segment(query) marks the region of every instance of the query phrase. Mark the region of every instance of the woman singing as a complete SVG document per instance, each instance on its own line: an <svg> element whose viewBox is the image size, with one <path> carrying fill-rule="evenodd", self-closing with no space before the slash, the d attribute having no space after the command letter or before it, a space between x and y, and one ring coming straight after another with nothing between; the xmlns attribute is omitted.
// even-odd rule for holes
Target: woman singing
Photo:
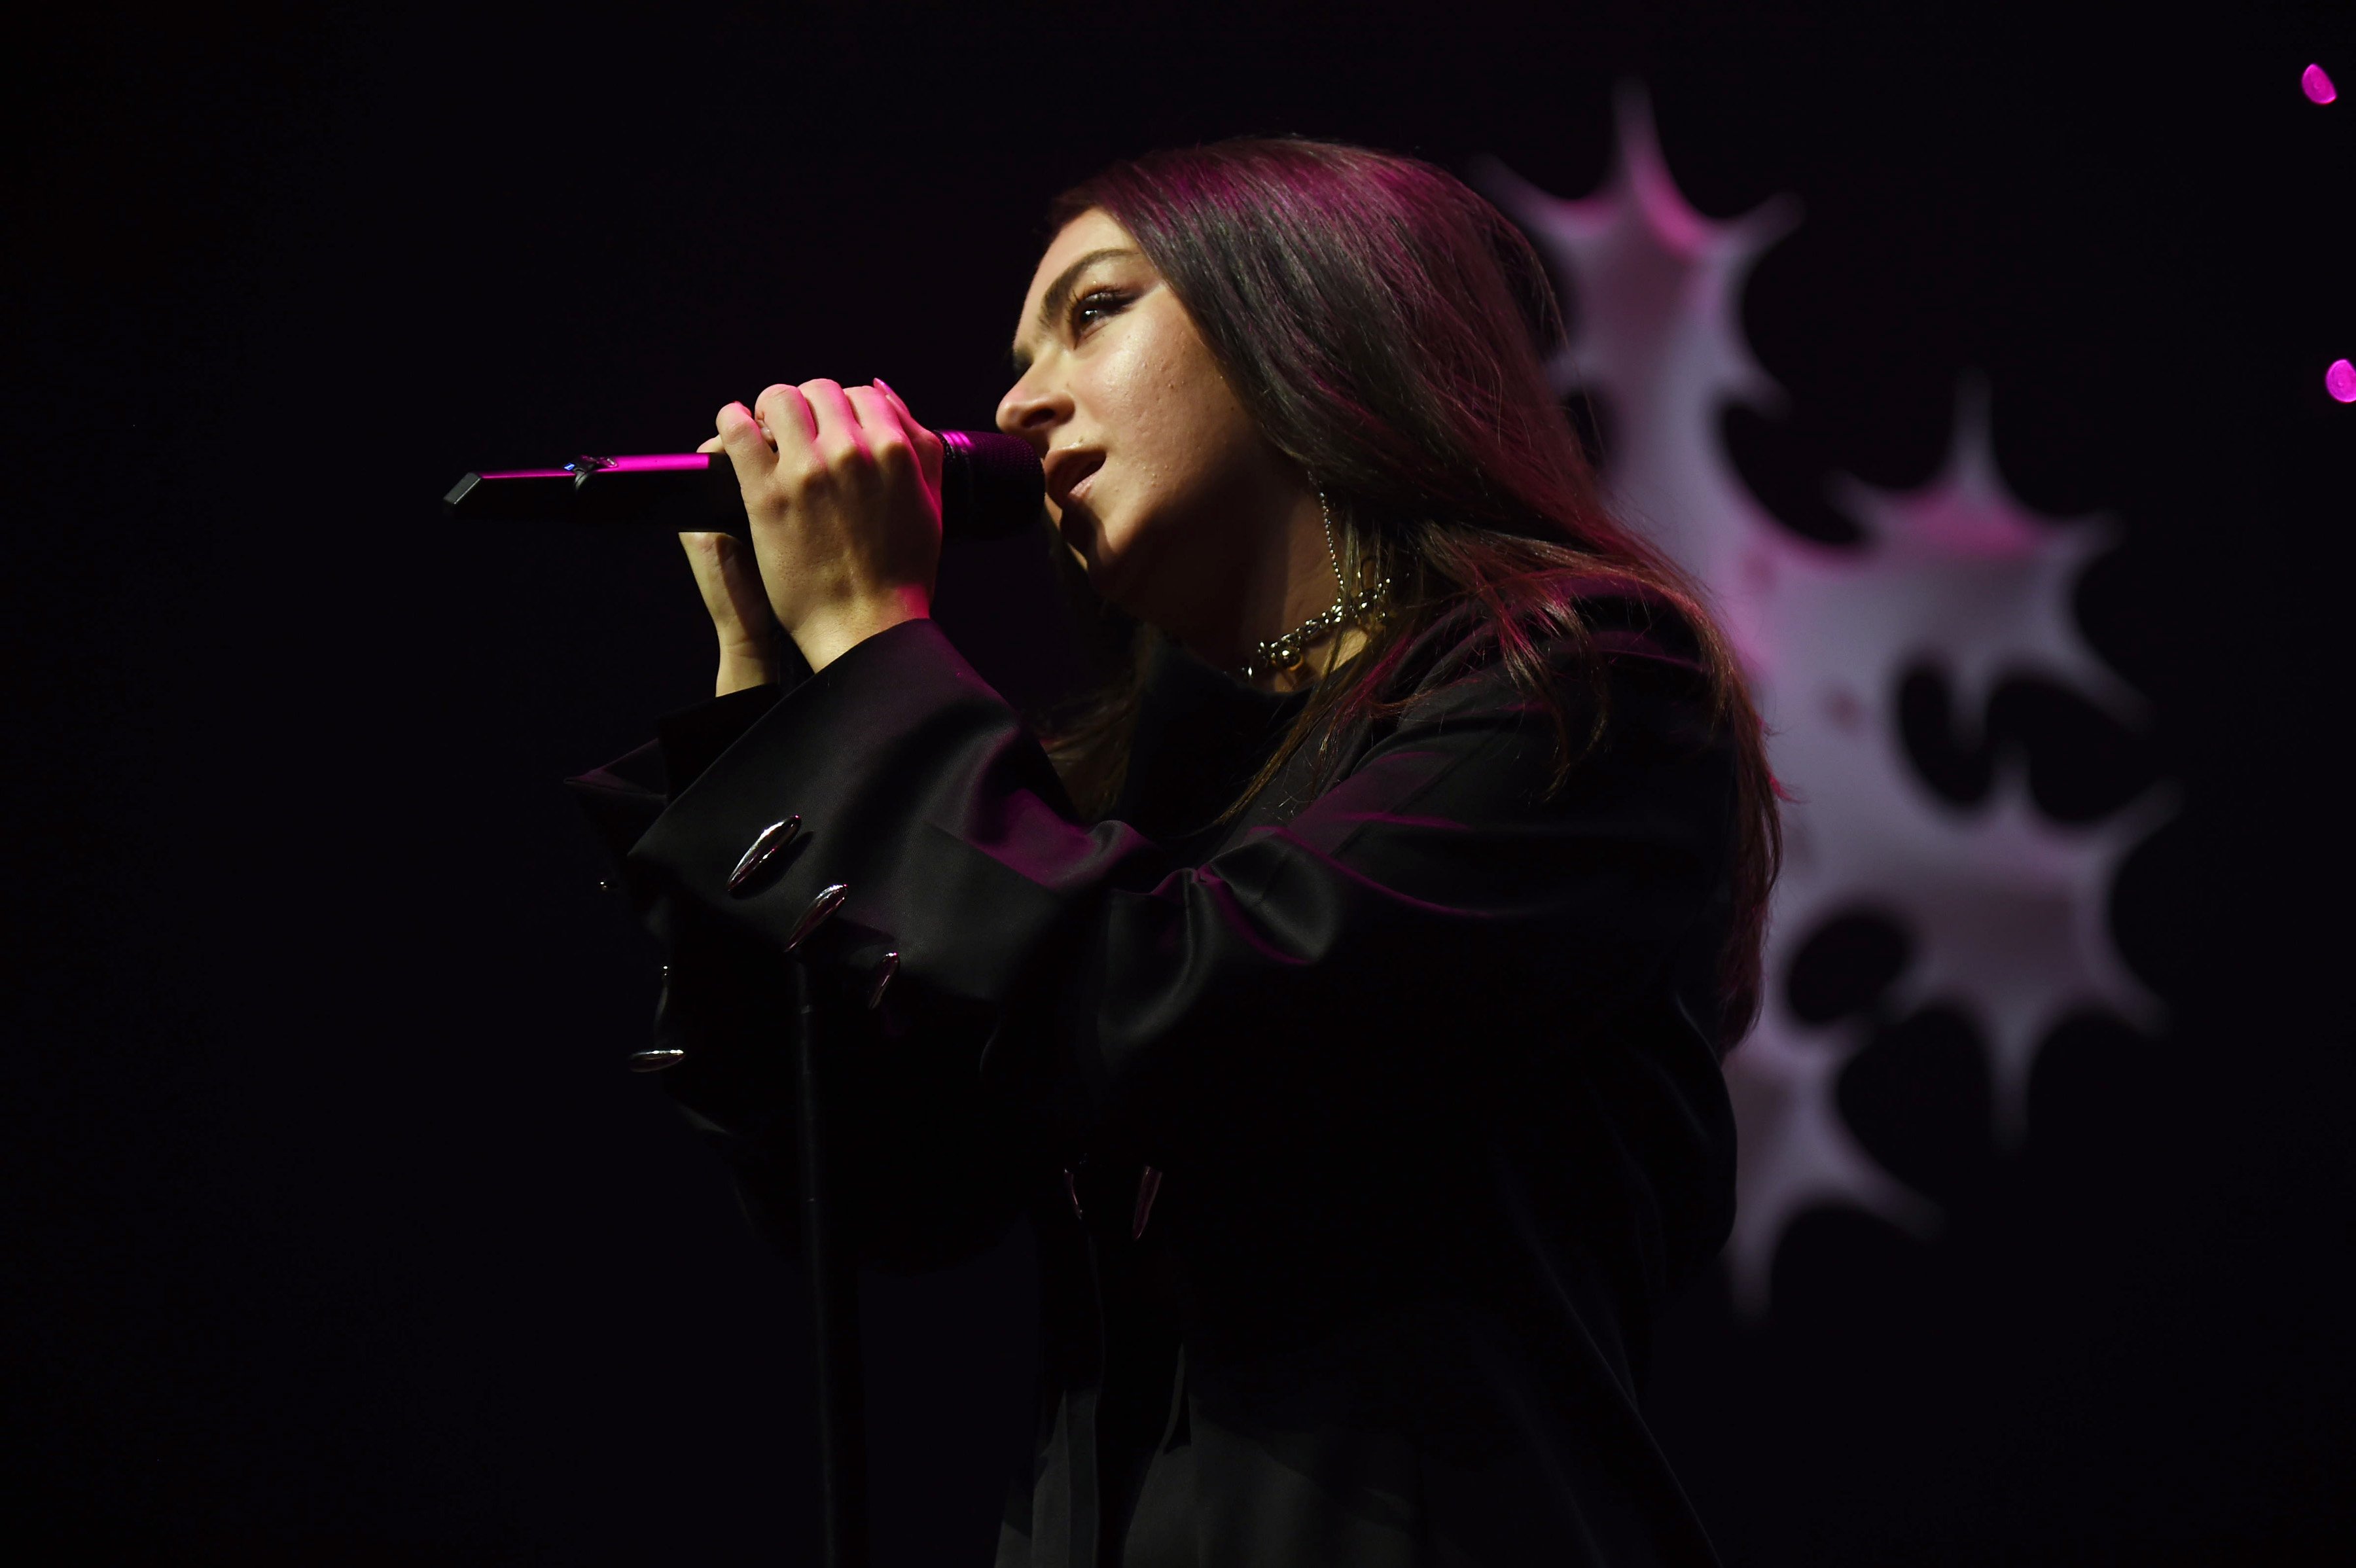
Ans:
<svg viewBox="0 0 2356 1568"><path fill-rule="evenodd" d="M1042 741L926 618L938 560L940 445L887 386L777 385L717 416L754 524L750 551L718 534L685 541L723 648L716 702L667 723L660 743L580 781L626 850L626 886L671 959L657 1054L677 1095L724 1150L756 1215L792 1244L781 950L834 884L848 895L798 947L858 1074L843 1190L870 1261L913 1267L969 1255L1027 1208L1043 1265L1045 1379L1034 1466L1011 1497L1001 1565L1708 1563L1711 1550L1641 1420L1635 1391L1655 1310L1721 1243L1732 1210L1733 1130L1719 1058L1751 1020L1778 827L1759 726L1726 642L1677 573L1608 514L1539 363L1560 327L1543 269L1519 233L1462 183L1422 163L1314 141L1238 141L1118 165L1062 199L1012 338L1019 374L997 417L1044 458L1052 518L1095 595L1139 628L1132 659L1082 717Z"/></svg>

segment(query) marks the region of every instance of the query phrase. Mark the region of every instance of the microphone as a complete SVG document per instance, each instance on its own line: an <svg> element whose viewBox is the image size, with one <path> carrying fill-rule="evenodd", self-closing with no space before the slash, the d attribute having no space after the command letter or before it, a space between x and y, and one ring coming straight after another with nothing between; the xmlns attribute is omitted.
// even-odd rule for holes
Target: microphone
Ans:
<svg viewBox="0 0 2356 1568"><path fill-rule="evenodd" d="M720 532L747 538L751 527L731 460L725 453L605 457L584 456L560 467L467 473L443 498L445 515L460 521L487 522L561 521L682 532ZM968 541L1008 538L1039 523L1044 504L1044 473L1029 443L1002 434L943 431L943 526L945 535Z"/></svg>

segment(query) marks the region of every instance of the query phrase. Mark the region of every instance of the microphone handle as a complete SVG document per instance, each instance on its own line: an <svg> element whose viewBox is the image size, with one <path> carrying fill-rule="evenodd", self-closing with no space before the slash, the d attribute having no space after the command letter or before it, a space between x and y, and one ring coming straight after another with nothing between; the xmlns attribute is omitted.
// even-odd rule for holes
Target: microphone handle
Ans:
<svg viewBox="0 0 2356 1568"><path fill-rule="evenodd" d="M561 467L467 473L444 496L444 514L466 522L562 522L682 532L721 532L748 537L750 525L733 465L725 453L580 458ZM1000 434L944 431L943 518L945 534L965 540L1009 537L1038 523L1044 500L1044 476L1029 444Z"/></svg>

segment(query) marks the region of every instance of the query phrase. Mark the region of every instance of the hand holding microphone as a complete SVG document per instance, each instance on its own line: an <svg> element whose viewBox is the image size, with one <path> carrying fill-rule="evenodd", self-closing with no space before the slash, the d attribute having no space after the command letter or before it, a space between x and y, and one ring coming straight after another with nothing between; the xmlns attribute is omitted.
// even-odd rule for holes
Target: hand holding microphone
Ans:
<svg viewBox="0 0 2356 1568"><path fill-rule="evenodd" d="M929 614L940 552L944 446L884 384L848 388L821 378L795 386L771 385L750 410L732 402L717 414L719 448L727 454L741 486L755 553L770 611L816 671L866 637ZM703 556L695 542L687 543L691 563ZM714 593L699 574L708 607Z"/></svg>
<svg viewBox="0 0 2356 1568"><path fill-rule="evenodd" d="M1007 537L1041 522L1044 488L1037 455L1024 440L994 433L932 432L918 424L887 385L851 388L822 380L766 389L751 410L734 403L719 413L720 434L692 455L580 459L561 467L469 473L444 497L444 510L459 521L566 521L598 526L661 527L680 534L722 641L722 692L774 679L768 645L771 616L794 637L815 670L874 632L928 613L942 533L981 539Z"/></svg>

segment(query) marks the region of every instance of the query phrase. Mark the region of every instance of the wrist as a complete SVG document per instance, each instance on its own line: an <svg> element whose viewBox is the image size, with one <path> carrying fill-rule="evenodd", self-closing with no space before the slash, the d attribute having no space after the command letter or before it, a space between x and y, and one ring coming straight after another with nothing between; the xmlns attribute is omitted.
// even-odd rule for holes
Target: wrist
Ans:
<svg viewBox="0 0 2356 1568"><path fill-rule="evenodd" d="M873 599L832 607L802 618L790 630L791 637L814 673L862 640L908 621L929 618L929 596L921 588L908 585Z"/></svg>
<svg viewBox="0 0 2356 1568"><path fill-rule="evenodd" d="M714 696L723 696L753 687L775 683L777 679L776 662L764 649L723 644L714 687Z"/></svg>

